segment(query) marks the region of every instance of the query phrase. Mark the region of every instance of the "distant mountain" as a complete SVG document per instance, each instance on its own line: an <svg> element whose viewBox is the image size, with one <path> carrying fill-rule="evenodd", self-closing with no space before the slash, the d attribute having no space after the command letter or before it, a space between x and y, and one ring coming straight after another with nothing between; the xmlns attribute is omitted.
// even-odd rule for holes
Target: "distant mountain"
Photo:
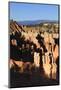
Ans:
<svg viewBox="0 0 61 90"><path fill-rule="evenodd" d="M35 25L43 23L58 23L58 21L52 20L35 20L33 21L17 21L18 24L23 25Z"/></svg>

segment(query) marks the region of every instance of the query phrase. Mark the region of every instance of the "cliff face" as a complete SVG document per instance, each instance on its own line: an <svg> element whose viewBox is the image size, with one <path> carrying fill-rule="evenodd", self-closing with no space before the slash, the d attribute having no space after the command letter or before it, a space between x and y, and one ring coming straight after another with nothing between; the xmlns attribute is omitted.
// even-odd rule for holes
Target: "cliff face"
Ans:
<svg viewBox="0 0 61 90"><path fill-rule="evenodd" d="M9 30L10 33L18 31L16 32L19 32L24 31L21 25L20 25L15 21L11 20L9 23L9 27L10 31Z"/></svg>
<svg viewBox="0 0 61 90"><path fill-rule="evenodd" d="M10 67L11 69L12 65L14 65L15 62L15 64L18 68L19 66L19 71L22 72L24 72L24 67L26 71L27 67L26 69L26 66L28 62L30 66L31 66L30 71L33 66L34 66L38 68L40 67L40 64L42 64L44 73L47 78L51 78L56 79L56 76L58 64L59 60L58 61L59 55L59 47L58 42L59 38L59 34L58 32L56 33L55 31L57 27L57 30L59 30L57 26L56 28L57 24L53 24L49 23L51 24L44 23L41 25L28 26L26 25L19 25L18 22L14 21L10 21L10 24L9 24L11 36L10 35L11 39L10 37L11 41L10 39L11 46L10 53L11 54L10 57L11 55L10 60ZM51 65L52 63L52 67L51 69ZM52 75L51 77L51 73L52 71ZM44 31L44 32L41 31L45 30ZM30 63L31 61L32 63L32 64ZM53 31L54 29L54 33ZM12 62L14 61L14 63Z"/></svg>

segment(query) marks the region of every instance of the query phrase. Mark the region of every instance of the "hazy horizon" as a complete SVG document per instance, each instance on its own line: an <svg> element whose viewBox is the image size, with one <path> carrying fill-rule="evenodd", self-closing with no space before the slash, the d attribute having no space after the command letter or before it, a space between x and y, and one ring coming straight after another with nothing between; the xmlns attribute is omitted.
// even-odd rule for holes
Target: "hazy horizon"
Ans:
<svg viewBox="0 0 61 90"><path fill-rule="evenodd" d="M20 20L22 21L18 20L10 19L11 20L19 22L31 21L59 21L57 20L41 20L37 19L33 20Z"/></svg>

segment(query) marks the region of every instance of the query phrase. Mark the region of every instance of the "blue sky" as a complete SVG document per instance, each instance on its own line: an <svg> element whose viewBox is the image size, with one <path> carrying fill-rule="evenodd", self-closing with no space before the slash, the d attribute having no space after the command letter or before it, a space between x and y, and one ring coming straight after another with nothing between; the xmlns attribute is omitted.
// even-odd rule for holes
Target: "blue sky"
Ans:
<svg viewBox="0 0 61 90"><path fill-rule="evenodd" d="M58 6L56 5L50 5L42 4L38 4L24 3L19 3L11 2L9 3L10 13L10 19L12 19L16 21L20 21L33 20L58 20Z"/></svg>

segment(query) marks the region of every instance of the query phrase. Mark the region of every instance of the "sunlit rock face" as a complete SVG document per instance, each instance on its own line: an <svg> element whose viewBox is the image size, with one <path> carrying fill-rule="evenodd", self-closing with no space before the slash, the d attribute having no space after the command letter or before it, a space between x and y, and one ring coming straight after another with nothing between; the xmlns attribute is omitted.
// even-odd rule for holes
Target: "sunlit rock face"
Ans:
<svg viewBox="0 0 61 90"><path fill-rule="evenodd" d="M40 67L40 57L39 53L36 53L35 51L34 56L34 63L35 67Z"/></svg>
<svg viewBox="0 0 61 90"><path fill-rule="evenodd" d="M56 45L56 46L53 52L52 51L53 54L52 59L52 63L50 63L50 59L48 53L46 53L43 59L43 67L45 75L49 78L56 79L57 69L57 63L56 65L58 54L58 45Z"/></svg>
<svg viewBox="0 0 61 90"><path fill-rule="evenodd" d="M11 42L13 46L17 46L17 42L14 38L12 41L11 39Z"/></svg>
<svg viewBox="0 0 61 90"><path fill-rule="evenodd" d="M47 63L45 64L43 64L44 74L45 72L46 77L53 79L56 79L57 67L57 65L55 63L51 65L52 64Z"/></svg>
<svg viewBox="0 0 61 90"><path fill-rule="evenodd" d="M52 63L52 79L56 79L57 67L58 66L54 63L53 65Z"/></svg>
<svg viewBox="0 0 61 90"><path fill-rule="evenodd" d="M36 37L38 33L34 32L35 33L28 31L28 33L24 33L23 31L23 35L25 36L25 40L29 40L35 44L36 44L37 48L40 48L40 45L37 39L36 38Z"/></svg>
<svg viewBox="0 0 61 90"><path fill-rule="evenodd" d="M53 56L56 63L57 58L59 55L59 48L57 44L53 52Z"/></svg>
<svg viewBox="0 0 61 90"><path fill-rule="evenodd" d="M53 37L55 35L51 34L48 34L46 31L44 34L44 39L45 45L48 51L47 54L46 52L42 59L43 63L43 66L44 72L46 76L46 77L54 79L56 79L57 70L57 66L56 61L57 63L57 58L59 55L59 50L58 52L59 48L57 44L55 44ZM50 60L49 54L50 52L52 55ZM50 42L50 46L49 44ZM55 45L55 49L54 47ZM51 60L52 59L52 62ZM50 62L51 61L51 64Z"/></svg>
<svg viewBox="0 0 61 90"><path fill-rule="evenodd" d="M44 74L45 72L46 77L50 78L51 69L51 65L49 64L43 64Z"/></svg>

